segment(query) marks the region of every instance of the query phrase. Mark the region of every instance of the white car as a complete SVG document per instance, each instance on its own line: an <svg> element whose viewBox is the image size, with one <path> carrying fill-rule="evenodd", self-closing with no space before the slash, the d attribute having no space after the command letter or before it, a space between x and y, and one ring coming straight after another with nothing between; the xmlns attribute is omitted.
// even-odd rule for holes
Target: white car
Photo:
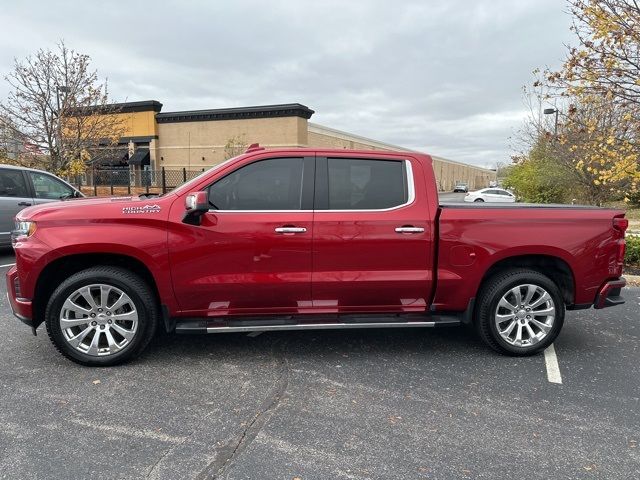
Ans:
<svg viewBox="0 0 640 480"><path fill-rule="evenodd" d="M516 196L506 190L498 188L486 188L468 193L467 194L464 199L465 202L507 202L511 203L516 202Z"/></svg>

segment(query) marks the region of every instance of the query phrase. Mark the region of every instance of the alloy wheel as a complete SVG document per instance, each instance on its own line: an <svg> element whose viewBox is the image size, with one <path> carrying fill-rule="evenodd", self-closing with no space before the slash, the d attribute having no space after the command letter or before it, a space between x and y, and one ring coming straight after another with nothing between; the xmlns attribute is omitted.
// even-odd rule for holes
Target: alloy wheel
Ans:
<svg viewBox="0 0 640 480"><path fill-rule="evenodd" d="M503 295L498 303L495 313L495 325L500 336L508 344L518 347L527 347L537 344L547 336L553 327L556 311L552 297L545 289L537 285L529 284L523 284L512 288Z"/></svg>
<svg viewBox="0 0 640 480"><path fill-rule="evenodd" d="M91 284L80 288L71 293L64 302L59 317L59 324L65 341L73 348L85 354L92 356L107 356L120 352L130 345L138 329L138 312L132 299L122 290L114 286L106 284Z"/></svg>

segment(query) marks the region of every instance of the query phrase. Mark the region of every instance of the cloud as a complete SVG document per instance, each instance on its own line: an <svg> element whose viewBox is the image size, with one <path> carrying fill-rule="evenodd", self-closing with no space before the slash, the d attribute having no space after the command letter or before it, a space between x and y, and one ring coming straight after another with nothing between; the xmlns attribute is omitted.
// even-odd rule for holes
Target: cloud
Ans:
<svg viewBox="0 0 640 480"><path fill-rule="evenodd" d="M509 159L509 137L521 124L526 112L521 97L521 86L531 81L531 71L538 66L558 66L564 55L564 43L570 42L569 21L563 2L556 0L509 0L394 1L255 1L227 2L190 1L12 2L2 7L5 26L0 32L0 72L7 74L15 57L21 58L42 47L50 48L62 37L74 49L90 55L101 76L109 78L110 90L116 100L156 99L164 103L164 111L292 102L305 103L316 111L313 122L458 160L487 166ZM6 96L7 86L1 84L0 97Z"/></svg>

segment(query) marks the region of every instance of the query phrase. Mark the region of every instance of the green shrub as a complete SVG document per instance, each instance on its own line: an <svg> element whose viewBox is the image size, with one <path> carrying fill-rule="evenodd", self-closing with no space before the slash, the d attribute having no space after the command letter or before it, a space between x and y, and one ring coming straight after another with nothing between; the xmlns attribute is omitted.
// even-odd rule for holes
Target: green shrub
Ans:
<svg viewBox="0 0 640 480"><path fill-rule="evenodd" d="M626 243L625 264L628 265L640 266L640 236L626 236Z"/></svg>
<svg viewBox="0 0 640 480"><path fill-rule="evenodd" d="M518 164L510 166L506 177L503 182L503 187L513 190L521 201L533 203L568 203L571 199L570 195L574 193L567 183L567 176L555 165L546 159L528 159Z"/></svg>

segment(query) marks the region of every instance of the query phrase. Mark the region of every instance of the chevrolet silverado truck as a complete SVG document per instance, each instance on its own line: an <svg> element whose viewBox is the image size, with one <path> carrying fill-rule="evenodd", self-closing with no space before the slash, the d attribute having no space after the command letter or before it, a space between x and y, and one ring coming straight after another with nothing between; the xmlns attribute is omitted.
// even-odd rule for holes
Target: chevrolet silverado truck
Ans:
<svg viewBox="0 0 640 480"><path fill-rule="evenodd" d="M473 325L484 343L501 353L527 356L548 347L561 331L566 309L604 308L625 302L620 295L627 222L622 211L592 207L528 205L440 204L430 156L419 153L306 149L269 150L253 145L242 155L222 163L165 195L88 199L30 207L18 213L13 238L17 264L6 273L9 301L16 316L34 330L44 323L51 341L63 355L78 363L97 366L118 364L141 353L156 332L200 333L367 328L419 328L464 324Z"/></svg>

